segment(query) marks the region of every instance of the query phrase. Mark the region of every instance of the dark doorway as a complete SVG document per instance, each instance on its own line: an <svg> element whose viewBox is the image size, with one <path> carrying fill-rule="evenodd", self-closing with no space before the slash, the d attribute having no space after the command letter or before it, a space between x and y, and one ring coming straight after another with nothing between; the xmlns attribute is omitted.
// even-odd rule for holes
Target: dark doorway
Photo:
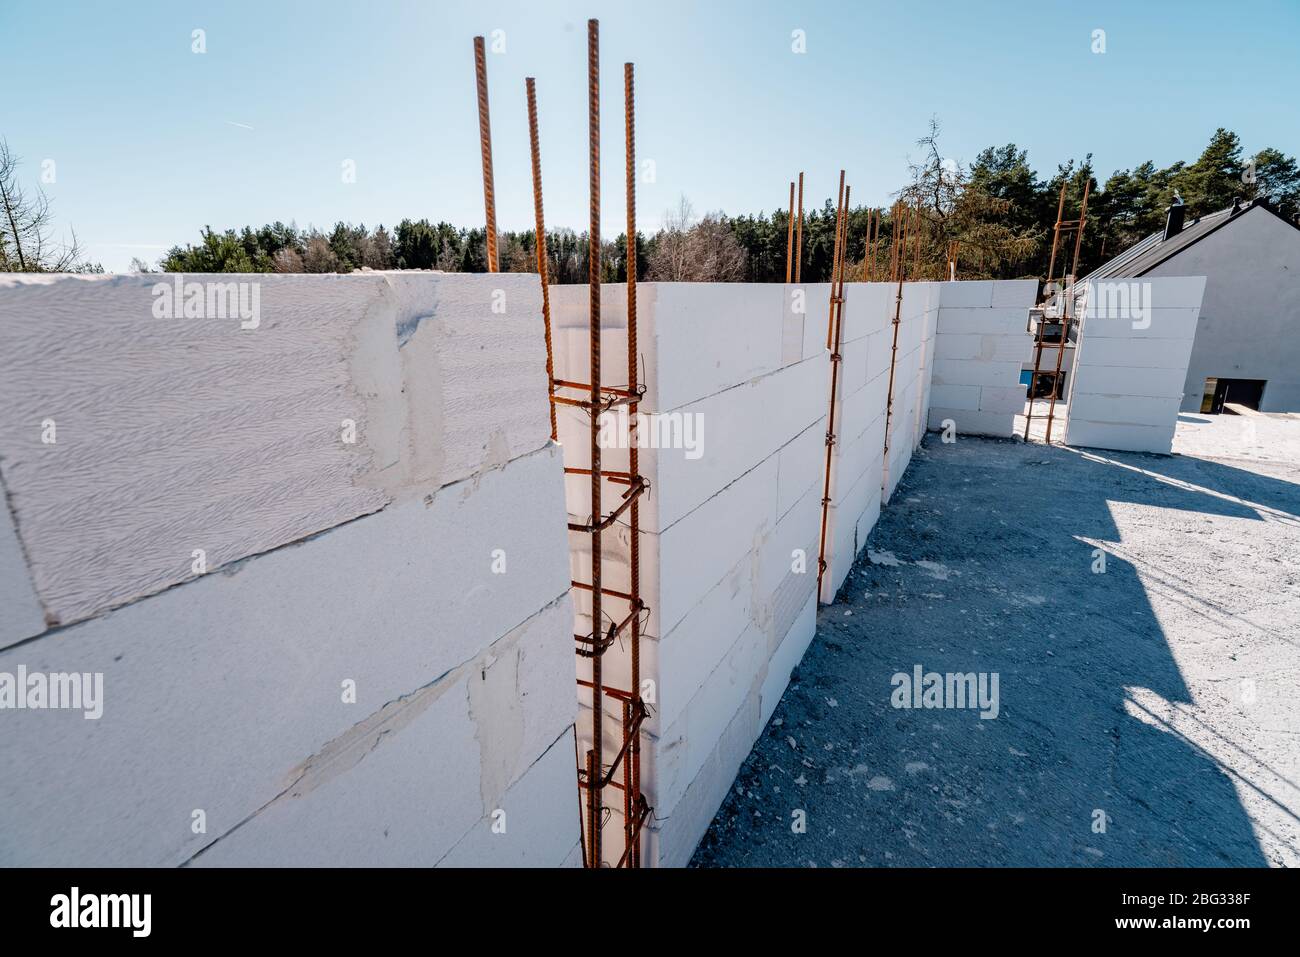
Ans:
<svg viewBox="0 0 1300 957"><path fill-rule="evenodd" d="M1266 380L1211 378L1206 379L1206 386L1201 411L1210 414L1222 414L1225 403L1240 405L1250 409L1258 410L1261 402Z"/></svg>
<svg viewBox="0 0 1300 957"><path fill-rule="evenodd" d="M1032 399L1041 398L1050 398L1054 394L1056 399L1060 400L1064 397L1067 372L1063 370L1058 376L1054 371L1039 372L1037 378L1028 390L1028 398ZM1026 370L1022 375L1022 380L1028 384L1029 379L1033 378L1032 370Z"/></svg>

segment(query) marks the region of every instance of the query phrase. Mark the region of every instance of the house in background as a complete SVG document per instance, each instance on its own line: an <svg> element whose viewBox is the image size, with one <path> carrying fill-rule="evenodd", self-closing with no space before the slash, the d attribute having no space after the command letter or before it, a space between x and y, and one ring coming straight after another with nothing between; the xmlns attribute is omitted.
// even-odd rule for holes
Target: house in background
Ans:
<svg viewBox="0 0 1300 957"><path fill-rule="evenodd" d="M1166 228L1142 240L1080 280L1088 282L1155 277L1204 275L1207 279L1180 411L1219 413L1226 401L1267 412L1300 412L1300 224L1285 218L1261 199L1185 222L1186 206L1170 206Z"/></svg>

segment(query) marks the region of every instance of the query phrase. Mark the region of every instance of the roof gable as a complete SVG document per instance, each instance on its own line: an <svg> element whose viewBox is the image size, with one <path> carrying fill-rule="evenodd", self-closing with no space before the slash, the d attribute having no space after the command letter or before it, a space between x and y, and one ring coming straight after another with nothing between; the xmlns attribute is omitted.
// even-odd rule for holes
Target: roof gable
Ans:
<svg viewBox="0 0 1300 957"><path fill-rule="evenodd" d="M1137 278L1178 255L1201 240L1229 224L1242 219L1254 210L1259 209L1272 215L1300 232L1300 224L1285 218L1262 199L1257 199L1233 212L1231 208L1220 210L1194 220L1175 236L1165 241L1162 230L1155 232L1134 244L1084 277L1083 281L1110 278Z"/></svg>

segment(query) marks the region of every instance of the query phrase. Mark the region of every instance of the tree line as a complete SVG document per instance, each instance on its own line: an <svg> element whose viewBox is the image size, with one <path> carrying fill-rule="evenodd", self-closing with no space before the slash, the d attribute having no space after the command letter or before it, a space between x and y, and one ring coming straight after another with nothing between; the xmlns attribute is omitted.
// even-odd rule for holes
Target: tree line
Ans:
<svg viewBox="0 0 1300 957"><path fill-rule="evenodd" d="M1091 155L1061 165L1044 179L1031 166L1026 152L1013 144L986 148L966 167L942 156L939 125L933 119L896 199L904 205L909 229L908 276L919 279L948 278L954 253L957 278L1041 278L1047 271L1061 188L1065 186L1065 219L1077 218L1085 184L1089 187L1088 220L1080 252L1081 275L1163 225L1167 207L1178 197L1188 208L1188 220L1229 206L1235 199L1267 198L1285 217L1300 214L1300 170L1295 159L1270 146L1247 156L1236 134L1220 127L1197 159L1160 168L1150 161L1097 181ZM174 246L156 264L133 263L140 271L328 273L372 269L415 269L466 272L486 272L486 230L424 219L404 219L392 229L340 222L328 230L278 223L217 231L205 226L197 242ZM735 215L716 212L697 217L684 197L655 234L635 236L639 279L667 281L781 282L785 280L788 210ZM847 278L881 277L889 260L896 207L880 210L855 205L847 214ZM65 248L33 255L32 226L13 225L13 215L0 225L0 269L95 269ZM801 279L828 281L834 254L835 203L831 199L804 212ZM588 234L560 227L547 232L548 271L553 283L587 283ZM497 240L502 271L536 272L535 231L503 231ZM602 282L626 280L627 236L602 241ZM0 202L12 213L8 197L17 185L12 168L6 164L0 177ZM866 262L870 223L879 227L873 262ZM37 236L48 222L48 208L37 203ZM14 253L25 245L22 261Z"/></svg>

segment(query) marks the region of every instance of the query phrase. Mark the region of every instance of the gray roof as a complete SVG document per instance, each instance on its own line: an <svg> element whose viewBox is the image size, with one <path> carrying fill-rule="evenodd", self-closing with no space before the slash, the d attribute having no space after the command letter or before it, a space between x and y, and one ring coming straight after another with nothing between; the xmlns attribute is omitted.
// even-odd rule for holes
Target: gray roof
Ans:
<svg viewBox="0 0 1300 957"><path fill-rule="evenodd" d="M1238 207L1235 215L1230 207L1190 221L1178 234L1165 241L1163 228L1144 238L1088 274L1081 281L1111 278L1133 278L1141 276L1228 223L1239 218L1248 211L1258 207L1288 222L1261 199Z"/></svg>

